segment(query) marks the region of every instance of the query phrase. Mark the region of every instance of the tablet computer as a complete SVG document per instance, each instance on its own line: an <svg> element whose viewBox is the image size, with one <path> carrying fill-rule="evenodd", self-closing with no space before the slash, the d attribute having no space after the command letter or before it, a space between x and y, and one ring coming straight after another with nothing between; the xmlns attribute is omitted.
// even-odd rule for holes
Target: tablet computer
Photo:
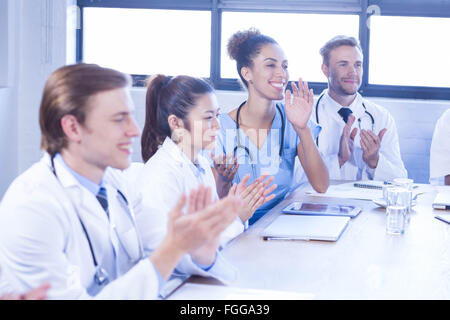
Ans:
<svg viewBox="0 0 450 320"><path fill-rule="evenodd" d="M282 213L288 214L307 215L337 216L355 217L361 212L361 208L352 205L332 204L319 203L303 202L293 202L283 209Z"/></svg>

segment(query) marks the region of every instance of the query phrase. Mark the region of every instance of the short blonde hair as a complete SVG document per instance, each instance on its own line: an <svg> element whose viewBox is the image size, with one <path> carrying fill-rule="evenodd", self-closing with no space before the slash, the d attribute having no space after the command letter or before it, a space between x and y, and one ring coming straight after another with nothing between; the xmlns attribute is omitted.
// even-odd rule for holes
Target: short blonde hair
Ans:
<svg viewBox="0 0 450 320"><path fill-rule="evenodd" d="M329 61L330 53L332 50L341 46L348 46L357 47L361 52L362 54L362 49L357 39L353 37L343 36L345 35L338 35L329 40L320 50L320 54L322 55L323 59L323 63L327 66L329 65Z"/></svg>

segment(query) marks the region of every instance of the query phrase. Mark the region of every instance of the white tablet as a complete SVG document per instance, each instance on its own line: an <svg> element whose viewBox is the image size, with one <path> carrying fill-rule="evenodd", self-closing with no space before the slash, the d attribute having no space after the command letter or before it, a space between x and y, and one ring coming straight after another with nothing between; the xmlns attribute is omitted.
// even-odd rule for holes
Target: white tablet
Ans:
<svg viewBox="0 0 450 320"><path fill-rule="evenodd" d="M361 208L352 205L330 204L321 203L301 202L293 202L282 210L282 213L288 214L305 215L311 215L334 216L340 216L355 217L361 212Z"/></svg>

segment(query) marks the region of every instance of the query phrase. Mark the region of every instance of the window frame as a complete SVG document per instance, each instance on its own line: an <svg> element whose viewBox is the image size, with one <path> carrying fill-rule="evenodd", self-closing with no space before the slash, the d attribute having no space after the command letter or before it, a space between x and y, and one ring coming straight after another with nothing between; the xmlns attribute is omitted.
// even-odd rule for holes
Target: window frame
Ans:
<svg viewBox="0 0 450 320"><path fill-rule="evenodd" d="M237 91L242 89L238 79L220 78L221 58L221 34L222 12L261 12L335 14L359 14L359 39L364 56L363 67L364 72L361 86L359 92L363 95L369 97L378 97L416 99L450 100L450 88L442 87L432 87L385 85L368 84L370 57L369 47L370 37L370 30L367 26L367 21L372 13L370 9L373 5L378 6L383 16L434 17L450 18L450 1L443 3L438 1L430 3L430 0L418 0L405 7L400 0L392 1L386 4L386 0L349 0L343 7L340 2L321 0L317 1L297 0L290 0L281 2L276 0L192 0L188 1L178 0L77 0L77 5L80 9L80 29L77 30L76 57L77 62L83 62L83 10L87 7L156 9L177 10L198 10L211 12L211 48L210 75L209 80L216 89ZM327 88L327 82L310 82L309 85L316 94ZM132 74L133 86L143 86L148 75L140 75Z"/></svg>

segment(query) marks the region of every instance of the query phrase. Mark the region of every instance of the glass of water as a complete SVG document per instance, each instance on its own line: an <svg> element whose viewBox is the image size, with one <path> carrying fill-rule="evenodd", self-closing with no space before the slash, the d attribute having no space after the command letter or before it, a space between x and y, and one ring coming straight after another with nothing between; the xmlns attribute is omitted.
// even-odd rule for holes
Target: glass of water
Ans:
<svg viewBox="0 0 450 320"><path fill-rule="evenodd" d="M386 231L388 234L395 235L400 235L404 233L405 228L406 208L405 206L395 205L391 205L387 207L386 212L387 219L386 222Z"/></svg>
<svg viewBox="0 0 450 320"><path fill-rule="evenodd" d="M402 206L406 208L405 222L408 223L410 222L410 216L412 200L412 191L405 187L394 186L386 190L386 203L387 207L390 206Z"/></svg>
<svg viewBox="0 0 450 320"><path fill-rule="evenodd" d="M413 187L414 180L413 179L405 178L397 178L393 180L393 184L396 186L403 187L411 191Z"/></svg>

